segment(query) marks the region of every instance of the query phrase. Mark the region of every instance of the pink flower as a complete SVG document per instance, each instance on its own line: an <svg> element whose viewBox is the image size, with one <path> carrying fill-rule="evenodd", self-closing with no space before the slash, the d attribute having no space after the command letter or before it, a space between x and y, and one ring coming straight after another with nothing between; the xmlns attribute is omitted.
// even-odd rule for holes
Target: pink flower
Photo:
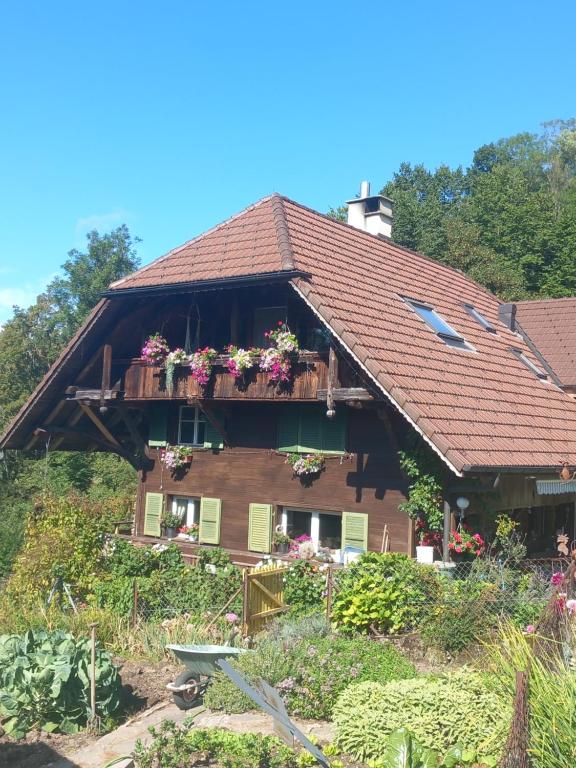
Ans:
<svg viewBox="0 0 576 768"><path fill-rule="evenodd" d="M564 576L562 572L554 572L551 577L551 581L552 585L557 586L559 586L564 580Z"/></svg>
<svg viewBox="0 0 576 768"><path fill-rule="evenodd" d="M225 614L225 619L230 623L236 623L238 620L238 616L234 612L230 612L230 613Z"/></svg>
<svg viewBox="0 0 576 768"><path fill-rule="evenodd" d="M526 626L524 631L525 631L526 634L531 634L535 632L535 626L530 624Z"/></svg>
<svg viewBox="0 0 576 768"><path fill-rule="evenodd" d="M576 599L571 599L566 601L566 607L570 615L572 615L576 613Z"/></svg>

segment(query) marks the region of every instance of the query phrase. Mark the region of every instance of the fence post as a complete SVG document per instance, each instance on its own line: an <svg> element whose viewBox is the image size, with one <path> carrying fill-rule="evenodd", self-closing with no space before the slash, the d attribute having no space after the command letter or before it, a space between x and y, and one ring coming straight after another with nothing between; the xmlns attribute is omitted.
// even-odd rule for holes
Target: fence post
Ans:
<svg viewBox="0 0 576 768"><path fill-rule="evenodd" d="M138 585L137 578L134 578L133 583L133 596L132 615L131 620L132 618L132 627L136 627L138 612Z"/></svg>
<svg viewBox="0 0 576 768"><path fill-rule="evenodd" d="M333 569L332 564L329 564L327 573L326 596L326 618L329 623L331 619L332 604L333 592Z"/></svg>
<svg viewBox="0 0 576 768"><path fill-rule="evenodd" d="M97 623L90 624L91 636L91 656L90 679L90 695L91 717L92 723L95 723L96 719L96 631Z"/></svg>
<svg viewBox="0 0 576 768"><path fill-rule="evenodd" d="M249 633L250 612L249 603L249 572L246 567L243 571L243 621L242 634L245 638Z"/></svg>

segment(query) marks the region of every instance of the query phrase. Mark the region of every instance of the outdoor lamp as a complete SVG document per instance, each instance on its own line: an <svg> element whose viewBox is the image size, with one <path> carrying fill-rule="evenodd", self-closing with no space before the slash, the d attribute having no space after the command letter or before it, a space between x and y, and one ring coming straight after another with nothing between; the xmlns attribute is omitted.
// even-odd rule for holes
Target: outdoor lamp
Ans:
<svg viewBox="0 0 576 768"><path fill-rule="evenodd" d="M464 514L466 510L469 506L470 502L468 498L461 496L456 499L456 504L459 510L459 514L460 524L464 518Z"/></svg>

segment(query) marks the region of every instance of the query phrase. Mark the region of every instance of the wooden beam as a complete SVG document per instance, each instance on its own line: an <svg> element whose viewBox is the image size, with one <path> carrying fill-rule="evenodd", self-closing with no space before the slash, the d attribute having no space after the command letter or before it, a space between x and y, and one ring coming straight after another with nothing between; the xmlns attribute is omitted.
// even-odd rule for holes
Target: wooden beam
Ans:
<svg viewBox="0 0 576 768"><path fill-rule="evenodd" d="M92 442L104 449L107 452L116 453L127 460L135 469L149 468L149 466L145 467L141 458L118 445L115 445L105 440L76 428L67 426L65 427L47 425L44 427L40 427L36 430L39 434L46 433L51 435L53 434L65 436L69 435L83 438L88 442Z"/></svg>
<svg viewBox="0 0 576 768"><path fill-rule="evenodd" d="M84 389L74 386L70 386L65 389L66 398L69 400L84 401L102 401L102 397L104 397L104 401L118 400L121 394L119 390L115 389L108 389L104 390L98 389Z"/></svg>
<svg viewBox="0 0 576 768"><path fill-rule="evenodd" d="M92 422L103 436L112 444L119 447L119 443L95 412L87 405L80 403L79 405L81 410Z"/></svg>
<svg viewBox="0 0 576 768"><path fill-rule="evenodd" d="M328 368L328 378L326 395L327 409L328 414L333 417L335 413L335 404L334 393L338 380L338 360L333 346L330 346Z"/></svg>
<svg viewBox="0 0 576 768"><path fill-rule="evenodd" d="M218 433L222 435L225 446L230 446L230 444L228 436L224 426L214 414L206 402L197 401L198 406L212 426Z"/></svg>
<svg viewBox="0 0 576 768"><path fill-rule="evenodd" d="M101 380L101 389L100 408L105 410L106 392L110 390L111 371L112 353L112 346L107 342L103 347L102 379Z"/></svg>
<svg viewBox="0 0 576 768"><path fill-rule="evenodd" d="M335 388L331 391L334 402L351 400L368 401L374 400L373 396L364 388ZM317 400L327 400L328 393L328 389L318 389L317 394Z"/></svg>
<svg viewBox="0 0 576 768"><path fill-rule="evenodd" d="M69 419L65 426L73 427L83 418L84 414L82 410L78 408L72 415ZM65 434L59 434L51 443L51 450L57 450L59 446L65 438Z"/></svg>
<svg viewBox="0 0 576 768"><path fill-rule="evenodd" d="M50 412L46 418L46 422L50 423L52 420L58 416L66 404L66 400L61 400ZM38 435L34 434L32 437L24 447L24 450L29 450L33 448L36 443L38 439Z"/></svg>

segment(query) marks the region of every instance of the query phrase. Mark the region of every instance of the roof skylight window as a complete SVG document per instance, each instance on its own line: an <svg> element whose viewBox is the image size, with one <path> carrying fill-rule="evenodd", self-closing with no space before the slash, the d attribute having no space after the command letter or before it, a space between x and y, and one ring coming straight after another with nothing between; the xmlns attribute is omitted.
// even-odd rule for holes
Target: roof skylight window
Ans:
<svg viewBox="0 0 576 768"><path fill-rule="evenodd" d="M516 357L531 371L539 378L542 380L547 380L548 376L546 372L543 371L539 368L520 350L515 348L511 348L511 350Z"/></svg>
<svg viewBox="0 0 576 768"><path fill-rule="evenodd" d="M472 350L472 348L461 335L456 332L432 307L428 305L418 301L405 298L405 300L412 308L436 333L447 345L463 349Z"/></svg>
<svg viewBox="0 0 576 768"><path fill-rule="evenodd" d="M496 329L494 325L486 318L472 305L468 304L464 304L464 307L468 314L473 318L486 330L492 333L496 333Z"/></svg>

